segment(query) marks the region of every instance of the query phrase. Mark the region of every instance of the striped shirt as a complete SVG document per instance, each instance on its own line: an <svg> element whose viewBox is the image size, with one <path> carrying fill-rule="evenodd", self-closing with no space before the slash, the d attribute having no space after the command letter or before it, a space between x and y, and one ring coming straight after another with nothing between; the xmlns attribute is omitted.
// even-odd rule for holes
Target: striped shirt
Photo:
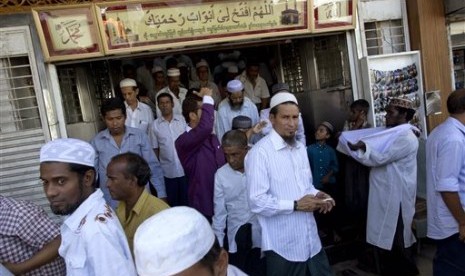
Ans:
<svg viewBox="0 0 465 276"><path fill-rule="evenodd" d="M318 192L312 184L312 176L305 146L296 140L295 146L290 146L281 138L277 132L273 129L270 134L263 138L251 149L246 157L245 170L249 192L249 200L251 211L257 214L262 230L262 251L271 250L290 261L297 262L306 261L321 251L322 247L313 213L309 212L293 212L293 202L308 194L314 195Z"/></svg>

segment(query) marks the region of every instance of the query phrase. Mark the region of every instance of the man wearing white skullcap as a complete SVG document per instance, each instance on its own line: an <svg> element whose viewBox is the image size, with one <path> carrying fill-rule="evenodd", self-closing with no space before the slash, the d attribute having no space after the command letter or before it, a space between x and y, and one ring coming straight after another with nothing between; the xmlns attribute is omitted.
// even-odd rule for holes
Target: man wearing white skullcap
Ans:
<svg viewBox="0 0 465 276"><path fill-rule="evenodd" d="M418 270L413 255L415 237L411 227L415 211L417 184L417 154L419 142L414 132L416 128L408 123L413 117L415 113L411 100L400 98L392 98L385 109L386 113L385 118L386 130L390 132L390 144L384 151L377 148L371 141L366 143L362 140L353 144L348 142L349 149L355 152L354 159L366 166L371 167L369 177L369 189L367 223L367 242L375 246L375 252L379 255L381 269L385 275L418 275ZM378 139L382 139L385 135L378 133Z"/></svg>
<svg viewBox="0 0 465 276"><path fill-rule="evenodd" d="M140 129L148 134L149 132L149 125L151 125L154 120L152 110L149 105L146 104L139 101L137 97L139 92L136 81L133 79L127 78L120 81L120 86L122 95L125 101L124 101L126 108L126 119L125 124L128 126Z"/></svg>
<svg viewBox="0 0 465 276"><path fill-rule="evenodd" d="M198 89L205 87L212 89L212 96L214 100L216 108L221 100L221 98L218 87L215 83L210 80L209 66L207 62L204 60L200 60L196 65L196 72L198 77L198 81L191 81L189 85L189 88L193 88Z"/></svg>
<svg viewBox="0 0 465 276"><path fill-rule="evenodd" d="M250 98L253 103L257 105L258 109L261 110L267 108L268 106L270 96L268 87L266 82L259 74L259 70L260 64L256 61L248 61L247 64L246 70L236 77L236 79L241 81L244 85L245 95Z"/></svg>
<svg viewBox="0 0 465 276"><path fill-rule="evenodd" d="M305 146L296 140L296 132L298 127L299 109L296 97L288 92L281 92L272 97L270 104L270 120L273 128L270 133L255 144L249 152L245 161L245 167L250 207L252 212L257 214L262 231L262 249L265 253L267 266L267 272L271 275L333 275L328 260L322 247L313 213L314 211L329 212L335 204L334 200L327 194L316 189L312 183L312 176Z"/></svg>
<svg viewBox="0 0 465 276"><path fill-rule="evenodd" d="M61 227L62 241L58 253L65 259L67 276L80 275L137 275L125 235L115 213L105 201L101 190L95 188L96 172L94 167L95 151L89 143L77 139L65 138L51 141L43 146L40 153L40 178L43 184L44 191L50 203L50 207L55 214L67 216Z"/></svg>
<svg viewBox="0 0 465 276"><path fill-rule="evenodd" d="M256 106L249 98L244 95L244 87L241 81L237 80L232 80L227 83L227 87L228 97L223 100L219 105L218 110L218 122L217 120L218 137L221 141L222 136L228 131L232 129L232 120L236 117L241 115L249 117L252 121L252 125L259 123L259 118L258 111Z"/></svg>
<svg viewBox="0 0 465 276"><path fill-rule="evenodd" d="M182 103L186 96L187 92L186 88L180 86L180 76L181 74L179 68L171 68L167 70L168 85L159 91L158 90L157 96L163 93L169 93L173 97L174 103L174 113L177 114L182 115ZM161 117L161 111L157 106L157 117Z"/></svg>
<svg viewBox="0 0 465 276"><path fill-rule="evenodd" d="M264 121L268 123L261 130L263 135L267 135L272 130L272 126L270 121L269 119L270 109L272 108L265 108L267 109L262 109L260 112L260 121ZM299 114L298 129L297 127L296 137L297 141L301 142L304 145L306 145L306 137L301 114ZM279 83L272 86L272 94L274 95L281 92L290 92L289 87L287 84L283 83Z"/></svg>
<svg viewBox="0 0 465 276"><path fill-rule="evenodd" d="M140 276L169 276L173 275L194 276L204 275L221 276L237 276L246 275L234 266L228 265L228 255L226 251L220 247L209 223L201 214L194 209L187 207L174 207L163 211L153 216L140 225L136 232L134 240L134 249L137 271Z"/></svg>

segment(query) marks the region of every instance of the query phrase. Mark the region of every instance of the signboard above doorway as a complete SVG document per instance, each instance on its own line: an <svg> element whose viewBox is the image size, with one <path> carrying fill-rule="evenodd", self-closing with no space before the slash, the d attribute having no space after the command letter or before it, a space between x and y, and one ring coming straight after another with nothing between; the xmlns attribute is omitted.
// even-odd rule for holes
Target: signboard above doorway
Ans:
<svg viewBox="0 0 465 276"><path fill-rule="evenodd" d="M201 1L194 3L190 1L173 1L169 2L151 1L107 3L109 2L96 3L99 24L106 54L125 53L132 51L139 51L170 48L212 43L235 41L245 39L294 35L305 33L310 33L309 12L309 1L283 1L261 0L235 1Z"/></svg>

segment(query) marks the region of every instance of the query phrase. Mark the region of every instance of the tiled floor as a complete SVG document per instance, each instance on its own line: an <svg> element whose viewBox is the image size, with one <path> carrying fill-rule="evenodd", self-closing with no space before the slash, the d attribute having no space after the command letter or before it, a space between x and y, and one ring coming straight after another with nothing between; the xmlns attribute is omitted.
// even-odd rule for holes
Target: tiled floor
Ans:
<svg viewBox="0 0 465 276"><path fill-rule="evenodd" d="M432 262L435 252L435 246L432 242L428 241L421 241L419 247L418 254L416 258L417 262L417 266L420 271L420 276L432 276ZM370 273L362 270L357 266L359 262L355 259L351 260L346 260L339 262L335 263L332 267L334 272L336 276L375 276L378 274Z"/></svg>

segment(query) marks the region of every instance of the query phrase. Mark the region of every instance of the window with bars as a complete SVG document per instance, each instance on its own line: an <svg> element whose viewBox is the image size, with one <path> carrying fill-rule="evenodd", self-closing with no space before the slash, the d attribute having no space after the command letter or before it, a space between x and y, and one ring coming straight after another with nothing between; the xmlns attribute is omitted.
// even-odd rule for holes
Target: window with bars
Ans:
<svg viewBox="0 0 465 276"><path fill-rule="evenodd" d="M350 72L348 55L347 51L346 42L344 35L338 35L336 36L327 36L314 39L314 55L316 59L316 63L318 76L319 86L320 89L339 86L350 86Z"/></svg>
<svg viewBox="0 0 465 276"><path fill-rule="evenodd" d="M291 91L295 93L302 93L304 90L304 85L300 53L299 49L296 43L292 42L292 43L281 45L282 64L283 68L284 78L284 82L288 84Z"/></svg>
<svg viewBox="0 0 465 276"><path fill-rule="evenodd" d="M75 68L71 67L67 67L63 68L59 68L57 71L61 91L63 108L66 122L68 124L83 122L83 118L82 111L80 104L78 88L77 83L77 76Z"/></svg>
<svg viewBox="0 0 465 276"><path fill-rule="evenodd" d="M364 23L367 52L368 55L374 55L394 53L402 52L406 50L404 28L402 20L398 19L399 20L391 20L371 22L366 22Z"/></svg>
<svg viewBox="0 0 465 276"><path fill-rule="evenodd" d="M35 91L31 67L28 56L18 56L14 57L8 57L0 58L0 133L8 133L21 130L36 129L42 127L40 117Z"/></svg>

